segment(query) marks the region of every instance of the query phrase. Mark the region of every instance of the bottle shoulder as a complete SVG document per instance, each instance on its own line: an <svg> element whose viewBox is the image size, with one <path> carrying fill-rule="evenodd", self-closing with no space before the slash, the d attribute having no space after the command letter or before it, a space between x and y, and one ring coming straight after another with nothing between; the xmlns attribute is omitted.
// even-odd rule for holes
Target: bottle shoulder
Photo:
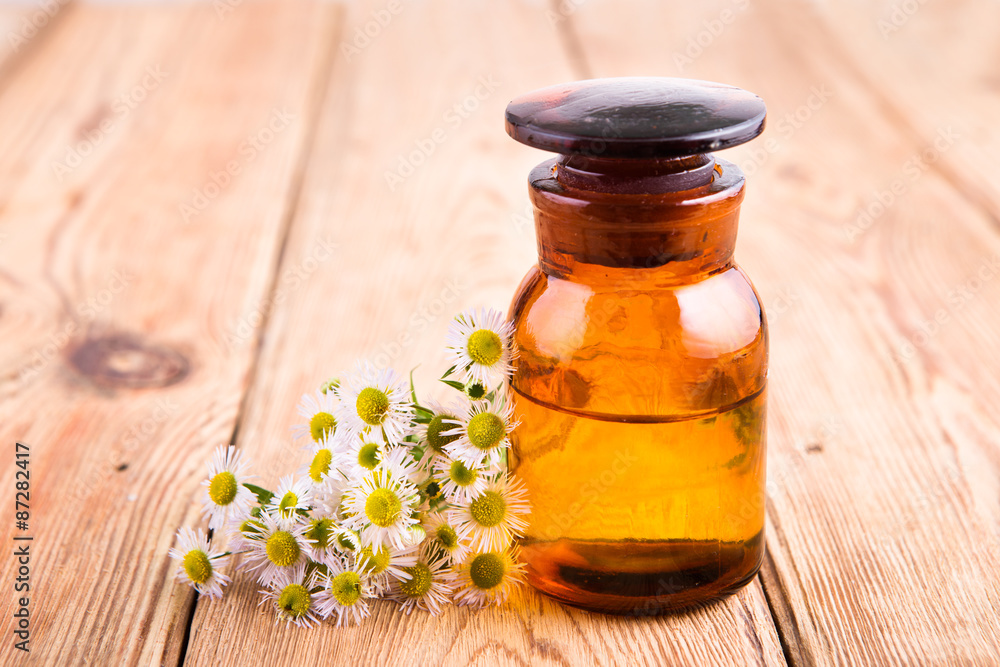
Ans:
<svg viewBox="0 0 1000 667"><path fill-rule="evenodd" d="M608 285L575 282L549 275L534 267L522 282L510 310L520 356L515 375L515 386L527 390L541 378L551 391L561 385L578 387L568 399L578 408L613 413L622 407L622 392L649 396L644 414L659 414L650 410L709 409L740 400L763 389L767 370L767 327L761 303L746 273L734 265L694 283L651 288L647 282Z"/></svg>

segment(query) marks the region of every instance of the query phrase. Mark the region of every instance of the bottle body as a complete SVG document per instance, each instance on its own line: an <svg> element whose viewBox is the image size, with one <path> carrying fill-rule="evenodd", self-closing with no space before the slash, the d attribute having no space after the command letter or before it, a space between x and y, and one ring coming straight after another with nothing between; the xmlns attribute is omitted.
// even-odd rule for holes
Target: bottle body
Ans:
<svg viewBox="0 0 1000 667"><path fill-rule="evenodd" d="M567 604L610 613L659 613L725 595L748 582L758 571L763 553L767 334L763 311L749 279L731 260L744 181L737 167L716 163L711 183L687 190L650 195L568 187L568 164L545 163L531 174L531 194L535 206L540 262L524 279L510 309L518 352L512 384L518 426L512 438L511 467L527 485L533 505L530 525L521 546L529 581L539 590Z"/></svg>

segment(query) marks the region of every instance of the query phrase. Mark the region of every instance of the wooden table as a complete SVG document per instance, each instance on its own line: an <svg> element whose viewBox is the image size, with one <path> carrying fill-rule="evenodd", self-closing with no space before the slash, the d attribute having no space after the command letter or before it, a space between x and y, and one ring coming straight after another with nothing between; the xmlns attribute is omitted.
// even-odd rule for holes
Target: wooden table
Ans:
<svg viewBox="0 0 1000 667"><path fill-rule="evenodd" d="M1000 64L996 43L1000 4L986 0L822 3L732 0L692 3L590 1L313 3L218 0L214 4L7 7L0 28L0 397L5 551L12 552L15 535L31 534L31 654L12 650L15 558L2 559L2 664L531 664L997 664L1000 660L1000 278L1000 129ZM738 254L768 308L772 344L767 559L759 579L727 601L680 615L640 619L607 617L561 607L535 595L500 610L405 616L385 602L357 629L275 627L246 576L211 604L176 582L167 554L178 526L197 523L204 462L219 443L235 442L269 483L300 463L289 433L299 395L359 357L377 357L432 383L449 315L478 304L504 308L535 255L525 182L528 169L546 157L507 138L500 119L509 98L537 87L576 78L629 74L681 75L733 83L759 93L769 104L769 129L761 139L727 153L750 176ZM30 445L30 530L14 528L14 440Z"/></svg>

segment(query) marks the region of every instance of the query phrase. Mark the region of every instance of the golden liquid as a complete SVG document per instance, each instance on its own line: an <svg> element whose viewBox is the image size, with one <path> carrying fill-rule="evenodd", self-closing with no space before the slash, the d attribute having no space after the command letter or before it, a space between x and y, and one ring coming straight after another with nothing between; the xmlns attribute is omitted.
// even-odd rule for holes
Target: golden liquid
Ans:
<svg viewBox="0 0 1000 667"><path fill-rule="evenodd" d="M735 404L689 416L610 417L570 411L540 402L515 390L516 411L523 425L516 431L511 463L529 489L532 506L531 524L522 545L530 582L539 590L566 603L609 612L654 613L722 595L746 583L759 567L762 552L765 391Z"/></svg>

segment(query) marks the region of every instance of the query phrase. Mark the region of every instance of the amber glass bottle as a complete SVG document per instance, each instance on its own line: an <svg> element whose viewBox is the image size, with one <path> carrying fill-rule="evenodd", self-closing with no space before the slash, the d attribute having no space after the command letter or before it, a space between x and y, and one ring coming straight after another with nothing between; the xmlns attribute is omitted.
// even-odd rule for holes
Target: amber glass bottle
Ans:
<svg viewBox="0 0 1000 667"><path fill-rule="evenodd" d="M659 613L722 596L750 582L763 556L767 334L761 305L747 275L732 261L745 179L739 168L706 152L748 141L763 130L764 107L759 98L736 88L676 79L609 79L575 83L539 91L513 101L507 111L507 132L524 143L563 154L534 168L529 178L540 260L524 279L511 305L518 356L512 381L518 427L514 434L510 465L528 486L533 510L521 551L531 585L561 602L593 610L617 613Z"/></svg>

